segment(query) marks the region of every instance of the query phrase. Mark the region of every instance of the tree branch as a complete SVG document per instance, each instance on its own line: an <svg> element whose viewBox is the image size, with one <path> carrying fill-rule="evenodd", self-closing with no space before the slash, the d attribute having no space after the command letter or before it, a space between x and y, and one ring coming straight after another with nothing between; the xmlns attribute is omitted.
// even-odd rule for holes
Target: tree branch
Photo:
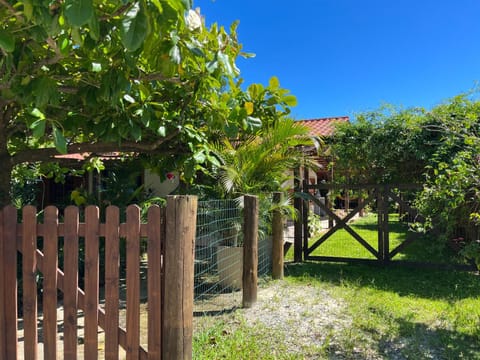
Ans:
<svg viewBox="0 0 480 360"><path fill-rule="evenodd" d="M67 150L68 154L83 154L87 153L89 157L92 153L100 156L109 153L115 152L124 153L154 153L158 150L160 146L173 138L179 134L179 130L176 130L166 137L160 138L153 142L144 143L140 142L106 143L81 143L71 144L67 146ZM55 148L42 148L38 149L30 149L19 152L12 156L12 161L14 165L27 162L50 161L54 160L57 161L60 155Z"/></svg>
<svg viewBox="0 0 480 360"><path fill-rule="evenodd" d="M16 17L18 21L23 22L23 18L20 14L20 12L17 12L13 6L8 3L8 2L4 0L0 0L0 5L1 5L7 8L12 14L12 15Z"/></svg>

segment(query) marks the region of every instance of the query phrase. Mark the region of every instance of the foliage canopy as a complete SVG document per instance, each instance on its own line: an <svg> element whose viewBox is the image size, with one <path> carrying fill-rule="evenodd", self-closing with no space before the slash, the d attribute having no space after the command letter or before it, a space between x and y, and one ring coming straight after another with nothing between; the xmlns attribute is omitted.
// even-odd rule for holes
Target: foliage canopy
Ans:
<svg viewBox="0 0 480 360"><path fill-rule="evenodd" d="M19 164L47 164L53 161L61 163L60 153L85 153L92 159L99 154L119 152L143 157L155 168L179 169L186 180L191 179L199 168L209 161L214 161L209 144L219 133L234 137L255 132L270 121L289 113L289 106L294 105L295 98L279 87L278 80L272 79L267 89L258 84L248 93L242 91L240 73L235 63L238 56L252 56L243 52L236 34L237 22L228 30L216 24L207 29L198 10L193 10L190 0L140 0L136 1L106 0L22 1L0 0L0 161L5 170L0 175L0 205L10 201L9 187L12 170ZM90 160L90 166L98 166L97 162Z"/></svg>

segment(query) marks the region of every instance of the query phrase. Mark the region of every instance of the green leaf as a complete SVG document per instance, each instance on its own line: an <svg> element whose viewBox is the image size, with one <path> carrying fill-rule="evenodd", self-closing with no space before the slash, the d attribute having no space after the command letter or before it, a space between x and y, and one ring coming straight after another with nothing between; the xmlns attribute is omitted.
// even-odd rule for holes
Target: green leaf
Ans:
<svg viewBox="0 0 480 360"><path fill-rule="evenodd" d="M57 150L59 152L62 154L66 154L67 152L67 145L66 140L61 131L61 130L54 126L53 125L53 129L54 143Z"/></svg>
<svg viewBox="0 0 480 360"><path fill-rule="evenodd" d="M203 150L196 152L193 156L193 157L197 163L204 163L206 158L206 156L204 150Z"/></svg>
<svg viewBox="0 0 480 360"><path fill-rule="evenodd" d="M263 96L263 94L264 90L263 85L254 83L249 86L247 91L252 99L258 99Z"/></svg>
<svg viewBox="0 0 480 360"><path fill-rule="evenodd" d="M123 97L125 101L126 101L132 104L135 103L135 99L131 96L129 94L125 94Z"/></svg>
<svg viewBox="0 0 480 360"><path fill-rule="evenodd" d="M31 111L31 115L38 118L38 119L43 120L45 119L45 115L37 108L35 108Z"/></svg>
<svg viewBox="0 0 480 360"><path fill-rule="evenodd" d="M102 66L101 63L93 62L92 61L91 67L93 72L100 72L102 70Z"/></svg>
<svg viewBox="0 0 480 360"><path fill-rule="evenodd" d="M269 81L269 85L270 89L275 90L279 88L280 84L280 83L277 77L273 76L274 77L271 77Z"/></svg>
<svg viewBox="0 0 480 360"><path fill-rule="evenodd" d="M64 13L66 18L69 23L73 26L79 27L84 25L89 22L94 14L93 4L93 0L65 0L65 9Z"/></svg>
<svg viewBox="0 0 480 360"><path fill-rule="evenodd" d="M296 106L297 104L297 98L293 95L288 95L286 96L285 96L281 99L289 106Z"/></svg>
<svg viewBox="0 0 480 360"><path fill-rule="evenodd" d="M70 44L68 37L62 37L60 43L60 51L64 56L68 55L70 48L69 46Z"/></svg>
<svg viewBox="0 0 480 360"><path fill-rule="evenodd" d="M218 67L218 62L216 58L214 60L210 61L206 64L207 70L209 73L213 73Z"/></svg>
<svg viewBox="0 0 480 360"><path fill-rule="evenodd" d="M0 48L7 52L13 52L15 48L15 39L9 32L0 29Z"/></svg>
<svg viewBox="0 0 480 360"><path fill-rule="evenodd" d="M156 7L161 14L163 12L163 8L160 2L160 0L152 0L152 2Z"/></svg>
<svg viewBox="0 0 480 360"><path fill-rule="evenodd" d="M127 49L127 50L132 52L140 48L143 42L146 37L148 30L148 19L146 15L141 7L139 3L135 3L127 13L122 21L121 26L121 39L123 44Z"/></svg>
<svg viewBox="0 0 480 360"><path fill-rule="evenodd" d="M219 62L223 65L226 72L228 76L233 77L235 76L235 74L230 62L229 56L226 54L222 52L218 52L218 58Z"/></svg>
<svg viewBox="0 0 480 360"><path fill-rule="evenodd" d="M191 0L181 0L183 5L187 11L188 10L191 9L193 5L193 1Z"/></svg>
<svg viewBox="0 0 480 360"><path fill-rule="evenodd" d="M23 11L27 19L27 20L31 20L33 13L33 6L30 0L24 0L23 3Z"/></svg>
<svg viewBox="0 0 480 360"><path fill-rule="evenodd" d="M246 120L246 122L248 126L250 129L261 128L262 124L262 121L258 118L253 117L249 116L248 116Z"/></svg>
<svg viewBox="0 0 480 360"><path fill-rule="evenodd" d="M181 62L181 56L179 47L176 45L174 45L171 49L169 53L170 57L175 64L180 64Z"/></svg>
<svg viewBox="0 0 480 360"><path fill-rule="evenodd" d="M46 122L44 118L43 119L39 119L34 122L30 125L30 129L32 129L32 131L34 138L38 139L44 136L45 132L46 124Z"/></svg>
<svg viewBox="0 0 480 360"><path fill-rule="evenodd" d="M135 141L140 141L142 137L142 131L140 127L135 124L134 123L131 130L131 134Z"/></svg>
<svg viewBox="0 0 480 360"><path fill-rule="evenodd" d="M99 40L100 34L100 25L97 18L94 13L94 15L90 18L89 25L90 33L89 31L90 38L96 41Z"/></svg>

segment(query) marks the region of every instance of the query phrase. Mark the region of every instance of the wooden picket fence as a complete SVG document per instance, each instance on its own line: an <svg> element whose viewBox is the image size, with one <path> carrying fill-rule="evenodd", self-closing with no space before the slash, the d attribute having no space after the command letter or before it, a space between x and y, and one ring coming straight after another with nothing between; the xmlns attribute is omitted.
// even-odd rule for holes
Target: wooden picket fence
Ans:
<svg viewBox="0 0 480 360"><path fill-rule="evenodd" d="M192 354L193 288L193 267L197 198L190 196L169 196L165 210L155 205L148 210L148 223L141 223L139 206L132 205L126 209L126 222L121 224L119 208L113 206L106 208L105 223L100 223L99 208L89 205L85 210L85 222L79 222L80 210L75 206L65 208L63 224L59 222L58 208L48 206L44 211L42 224L37 221L37 210L32 206L23 207L19 222L17 209L10 205L0 210L0 360L25 359L38 359L77 358L78 312L83 309L84 323L84 359L98 359L98 331L100 326L104 331L104 345L105 359L119 359L119 347L124 348L127 359L190 359ZM140 243L142 238L146 238L147 246L148 270L147 288L148 296L148 345L145 349L140 343ZM126 238L126 325L123 329L119 324L120 238ZM22 254L23 320L23 354L18 354L17 281L17 251ZM105 304L99 305L99 248L100 236L105 240ZM37 270L43 274L42 328L43 336L43 354L39 354L39 347ZM58 288L63 294L63 348L57 342L57 309L59 303L57 297ZM79 241L82 237L85 245L84 264L84 288L79 288ZM63 236L64 265L62 270L58 265L58 239ZM39 249L36 242L43 237L43 248Z"/></svg>

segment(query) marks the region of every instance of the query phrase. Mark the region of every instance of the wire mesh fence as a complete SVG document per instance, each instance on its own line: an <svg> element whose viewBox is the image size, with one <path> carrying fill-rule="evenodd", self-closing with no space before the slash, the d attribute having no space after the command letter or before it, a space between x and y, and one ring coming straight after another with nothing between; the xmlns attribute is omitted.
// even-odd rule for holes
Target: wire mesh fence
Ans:
<svg viewBox="0 0 480 360"><path fill-rule="evenodd" d="M243 245L243 215L239 201L232 199L225 200L217 200L199 201L197 213L197 232L195 248L195 274L194 299L195 313L199 314L223 312L241 306L242 297ZM271 273L272 253L271 237L264 235L264 232L260 232L258 247L258 276L266 276Z"/></svg>

